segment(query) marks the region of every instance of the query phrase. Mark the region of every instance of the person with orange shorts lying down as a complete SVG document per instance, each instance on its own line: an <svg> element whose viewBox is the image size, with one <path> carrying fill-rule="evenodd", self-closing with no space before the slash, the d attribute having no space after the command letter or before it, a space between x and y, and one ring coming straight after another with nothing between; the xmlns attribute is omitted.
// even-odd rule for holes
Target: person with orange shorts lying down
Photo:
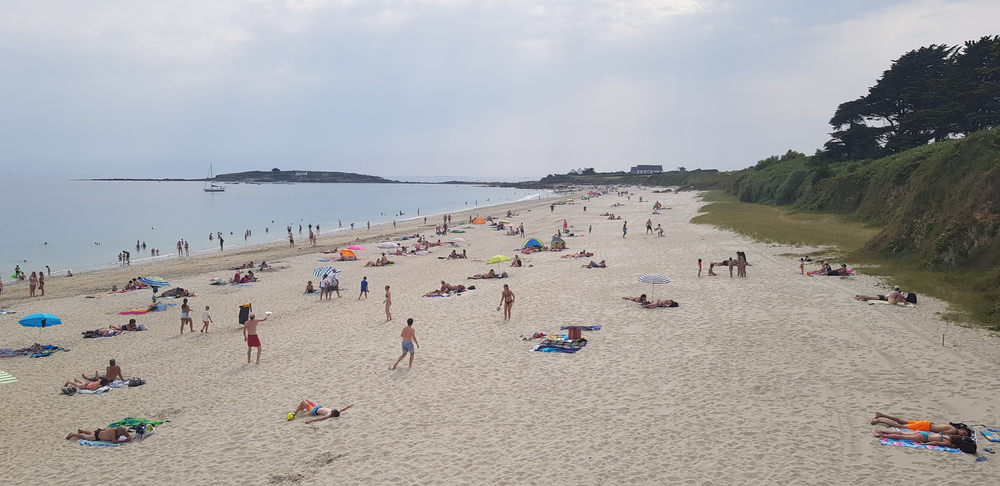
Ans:
<svg viewBox="0 0 1000 486"><path fill-rule="evenodd" d="M906 420L877 412L874 419L871 421L871 425L885 425L890 427L943 434L963 436L970 436L973 432L964 424L940 424L922 420L916 421Z"/></svg>

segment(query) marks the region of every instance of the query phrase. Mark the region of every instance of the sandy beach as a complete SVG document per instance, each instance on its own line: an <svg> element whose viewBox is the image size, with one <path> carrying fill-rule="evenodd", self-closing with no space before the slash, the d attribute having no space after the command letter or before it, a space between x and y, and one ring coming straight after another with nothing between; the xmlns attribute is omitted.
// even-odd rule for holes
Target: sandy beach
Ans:
<svg viewBox="0 0 1000 486"><path fill-rule="evenodd" d="M413 220L321 239L318 247L281 244L46 280L46 297L28 298L27 285L5 279L0 306L16 313L0 316L0 348L21 348L37 342L69 348L43 358L0 358L0 368L18 379L0 386L5 484L103 484L108 482L206 484L832 484L989 484L1000 462L1000 455L978 464L968 455L881 445L869 424L876 410L914 419L1000 427L1000 389L995 378L1000 352L995 335L941 321L946 303L922 296L914 309L856 302L854 294L886 294L892 284L869 276L809 277L800 275L796 254L822 255L819 249L777 247L690 222L703 204L695 192L662 193L633 188L631 198L610 194L575 204L548 207L555 198L504 205L477 212L524 225L527 235L548 242L566 220L575 237L565 237L569 250L521 255L525 266L485 265L492 255L514 256L524 240L481 225L452 226L467 232L439 237L445 241L461 236L470 259L444 260L451 247L433 247L431 255L394 257L395 265L374 268L363 265L380 254L379 241L419 233L434 241L437 219ZM198 294L190 299L196 332L180 334L180 305L136 317L117 313L151 303L150 289L108 295L111 286L141 275L157 275ZM170 421L146 439L116 447L86 447L64 437L80 428L93 430L128 416ZM63 382L104 368L111 357L146 385L94 395L61 395ZM589 345L575 354L527 352L538 342L521 338L574 325L603 327L583 334ZM260 325L261 364L248 364L237 307L246 302L271 318ZM318 295L302 293L315 268L328 264L341 269L341 298L320 301ZM231 267L253 260L274 266L250 286L209 286L210 277L231 278ZM302 398L335 408L353 404L341 417L306 425L307 414L285 420ZM388 370L400 353L400 330L411 317L420 343L412 369ZM732 256L744 250L751 264L746 278L731 278L725 267L709 278L708 263ZM80 332L127 322L131 316L150 329L109 338L83 339ZM57 314L65 324L41 330L19 326L16 320L35 311ZM354 262L324 262L321 250L350 244L364 245ZM644 294L679 301L678 308L645 309L620 297ZM443 281L477 287L453 297L421 297ZM504 321L498 308L503 283L516 294L511 321ZM635 280L649 271L667 275L673 282L655 287ZM208 305L215 321L208 334L199 333L201 310ZM385 323L384 286L392 286L394 320ZM509 273L508 279L466 280L491 268ZM665 227L664 237L644 233L646 219ZM361 277L370 281L370 296L358 300ZM581 268L591 260L606 260L608 269ZM593 258L561 258L586 248ZM469 212L458 212L452 222L469 221ZM650 214L654 200L669 208ZM697 258L703 258L705 273L697 277Z"/></svg>

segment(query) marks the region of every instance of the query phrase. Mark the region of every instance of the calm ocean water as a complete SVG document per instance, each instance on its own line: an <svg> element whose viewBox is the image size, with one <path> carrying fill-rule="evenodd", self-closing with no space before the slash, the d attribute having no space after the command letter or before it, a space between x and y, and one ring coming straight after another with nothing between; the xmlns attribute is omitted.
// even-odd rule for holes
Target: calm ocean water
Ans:
<svg viewBox="0 0 1000 486"><path fill-rule="evenodd" d="M149 261L151 248L161 249L160 258L172 258L176 253L176 242L180 239L188 240L192 254L218 249L218 240L208 241L209 233L223 232L226 249L281 240L285 238L287 225L292 225L297 243L307 240L308 224L319 225L324 234L334 231L348 231L352 222L359 231L370 221L372 225L417 217L431 217L444 213L554 195L547 191L455 185L403 184L248 184L228 185L225 193L206 193L201 182L117 182L58 180L48 176L5 175L0 198L0 271L6 281L18 263L27 272L43 270L47 264L54 273L70 268L76 272L117 266L117 256L123 249L132 252L132 262ZM146 251L136 251L136 240L146 243ZM247 228L254 234L247 242L243 236ZM301 223L303 236L297 232Z"/></svg>

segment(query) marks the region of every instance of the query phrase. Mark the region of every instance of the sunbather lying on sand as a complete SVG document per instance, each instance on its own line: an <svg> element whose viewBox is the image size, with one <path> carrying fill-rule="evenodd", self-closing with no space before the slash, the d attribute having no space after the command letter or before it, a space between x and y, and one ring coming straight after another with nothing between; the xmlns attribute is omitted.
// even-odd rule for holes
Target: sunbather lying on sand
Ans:
<svg viewBox="0 0 1000 486"><path fill-rule="evenodd" d="M561 256L561 258L578 258L589 257L587 258L594 256L594 253L589 253L585 250L581 251L582 252L566 255Z"/></svg>
<svg viewBox="0 0 1000 486"><path fill-rule="evenodd" d="M680 305L676 302L668 299L664 300L658 300L654 302L650 302L643 305L644 308L648 308L671 307L677 307Z"/></svg>
<svg viewBox="0 0 1000 486"><path fill-rule="evenodd" d="M916 443L928 445L933 445L954 448L958 448L962 440L962 436L922 431L916 431L910 432L877 430L873 436L877 438L899 439L910 440Z"/></svg>
<svg viewBox="0 0 1000 486"><path fill-rule="evenodd" d="M893 291L886 295L878 294L880 295L875 296L855 295L854 299L863 301L876 300L888 301L891 304L907 305L907 301L901 292L899 286L895 286Z"/></svg>
<svg viewBox="0 0 1000 486"><path fill-rule="evenodd" d="M62 386L70 386L74 387L78 389L93 390L106 386L110 383L109 379L105 377L100 377L100 379L96 380L83 381L79 380L74 380L68 381Z"/></svg>
<svg viewBox="0 0 1000 486"><path fill-rule="evenodd" d="M600 263L596 263L592 261L587 265L584 265L581 267L586 268L605 268L607 267L605 262L606 261L602 259Z"/></svg>
<svg viewBox="0 0 1000 486"><path fill-rule="evenodd" d="M491 269L490 271L484 274L477 274L467 278L470 279L480 279L499 278L503 278L496 274L495 270ZM506 276L506 272L502 275Z"/></svg>
<svg viewBox="0 0 1000 486"><path fill-rule="evenodd" d="M79 439L95 441L107 441L117 444L132 441L133 437L123 425L116 428L97 429L91 431L80 429L75 433L70 433L65 439Z"/></svg>
<svg viewBox="0 0 1000 486"><path fill-rule="evenodd" d="M424 295L426 297L440 296L447 294L451 292L464 292L467 288L463 285L451 285L445 282L446 281L441 281L441 287Z"/></svg>
<svg viewBox="0 0 1000 486"><path fill-rule="evenodd" d="M919 431L924 431L961 436L971 436L971 430L964 424L945 424L933 423L929 421L919 421L905 420L900 418L887 415L876 411L875 418L871 421L871 425L886 425L886 426Z"/></svg>
<svg viewBox="0 0 1000 486"><path fill-rule="evenodd" d="M637 302L641 304L645 304L648 303L647 297L646 294L642 294L638 297L622 297L622 299Z"/></svg>
<svg viewBox="0 0 1000 486"><path fill-rule="evenodd" d="M295 411L288 414L287 419L290 421L295 419L297 413L306 412L317 417L304 422L307 424L328 419L332 417L339 417L342 412L352 407L354 405L348 405L338 410L333 408L317 405L314 401L308 400L301 400Z"/></svg>

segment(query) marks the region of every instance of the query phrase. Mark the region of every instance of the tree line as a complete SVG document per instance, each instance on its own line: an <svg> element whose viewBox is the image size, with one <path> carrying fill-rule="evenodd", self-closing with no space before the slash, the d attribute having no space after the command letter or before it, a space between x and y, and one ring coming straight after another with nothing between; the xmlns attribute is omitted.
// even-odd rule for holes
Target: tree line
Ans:
<svg viewBox="0 0 1000 486"><path fill-rule="evenodd" d="M840 104L830 121L833 130L831 139L817 155L826 160L852 160L880 158L933 142L962 137L983 129L1000 126L1000 36L984 36L978 40L965 42L963 46L932 45L907 52L891 64L865 96Z"/></svg>

